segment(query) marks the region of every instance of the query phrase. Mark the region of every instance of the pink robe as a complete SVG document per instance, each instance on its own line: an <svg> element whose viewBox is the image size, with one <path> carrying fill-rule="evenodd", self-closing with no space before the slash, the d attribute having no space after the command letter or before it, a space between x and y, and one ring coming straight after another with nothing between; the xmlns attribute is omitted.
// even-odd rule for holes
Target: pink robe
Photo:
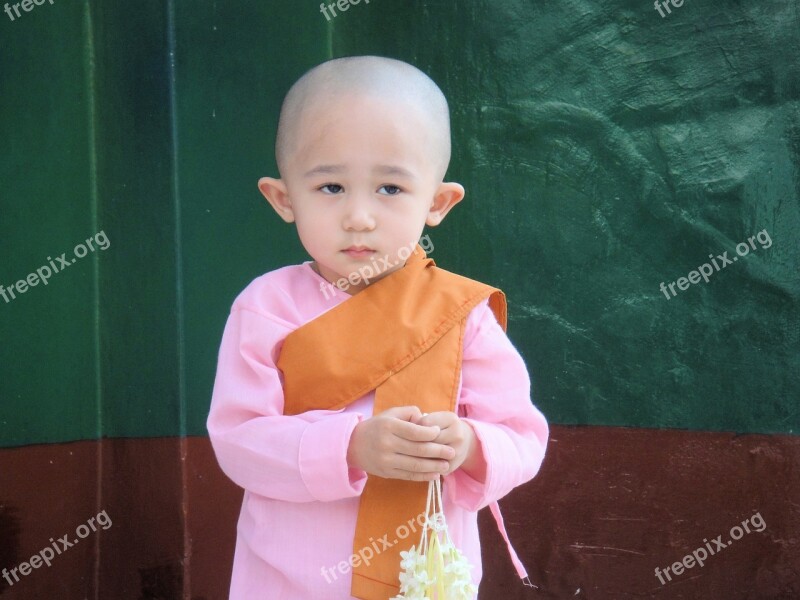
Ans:
<svg viewBox="0 0 800 600"><path fill-rule="evenodd" d="M223 336L207 428L219 463L228 477L245 490L239 519L230 593L230 600L339 600L350 599L350 563L360 494L368 474L348 467L346 457L350 436L357 423L372 416L374 390L341 410L316 410L293 416L283 416L282 374L275 367L285 335L351 297L329 284L312 269L309 262L272 271L254 280L235 300ZM530 400L530 380L525 365L484 300L470 313L466 327L457 412L474 427L487 467L486 482L480 483L459 470L444 478L443 499L451 539L475 567L471 573L477 585L482 575L476 512L535 476L543 459L548 436L548 422ZM360 553L364 559L389 544L402 543L408 546L419 543L420 527L414 523L406 530L392 532Z"/></svg>

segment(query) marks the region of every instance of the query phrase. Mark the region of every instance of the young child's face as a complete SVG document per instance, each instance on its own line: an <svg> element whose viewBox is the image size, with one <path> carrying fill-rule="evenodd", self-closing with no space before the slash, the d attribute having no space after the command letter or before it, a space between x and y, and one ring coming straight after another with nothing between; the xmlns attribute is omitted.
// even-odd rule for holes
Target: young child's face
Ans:
<svg viewBox="0 0 800 600"><path fill-rule="evenodd" d="M300 239L323 277L333 282L357 272L360 267L371 264L384 268L374 282L406 264L397 254L402 247L412 249L422 233L425 224L437 225L449 209L463 197L463 188L457 183L441 183L440 167L432 150L435 142L429 134L429 120L413 106L376 97L352 94L327 103L320 102L304 112L282 180L262 179L259 186L284 220L296 222ZM276 206L272 185L285 188L286 207ZM361 290L368 285L361 281L347 289L351 294ZM352 247L368 249L361 252L347 251Z"/></svg>

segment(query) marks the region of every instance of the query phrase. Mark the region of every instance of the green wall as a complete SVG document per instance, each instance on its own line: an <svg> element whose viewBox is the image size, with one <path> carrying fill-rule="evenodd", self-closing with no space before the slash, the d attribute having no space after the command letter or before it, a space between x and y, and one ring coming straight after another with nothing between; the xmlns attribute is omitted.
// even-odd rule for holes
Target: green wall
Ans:
<svg viewBox="0 0 800 600"><path fill-rule="evenodd" d="M12 22L0 12L0 284L8 286L102 229L111 243L7 304L0 297L0 446L128 436L203 435L222 328L233 298L251 279L266 271L307 259L292 229L275 216L255 188L259 176L276 173L272 148L278 111L284 92L307 69L328 57L371 53L416 63L439 83L450 101L455 151L448 177L465 185L468 196L441 227L429 231L438 265L503 287L510 299L510 336L524 354L534 378L534 400L554 423L797 433L800 368L800 74L800 8L796 0L753 3L694 1L661 18L648 1L439 2L372 0L326 22L317 2L269 3L54 0ZM772 242L668 300L658 287L680 277L764 229Z"/></svg>

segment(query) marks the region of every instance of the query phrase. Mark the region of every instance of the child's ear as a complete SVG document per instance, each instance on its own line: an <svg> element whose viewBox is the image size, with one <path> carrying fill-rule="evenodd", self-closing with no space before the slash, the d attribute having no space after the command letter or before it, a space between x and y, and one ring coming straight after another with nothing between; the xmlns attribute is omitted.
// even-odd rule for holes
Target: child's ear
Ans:
<svg viewBox="0 0 800 600"><path fill-rule="evenodd" d="M294 216L286 185L282 180L268 177L261 177L258 182L258 188L270 204L283 220L288 223L294 222Z"/></svg>
<svg viewBox="0 0 800 600"><path fill-rule="evenodd" d="M465 192L464 188L459 183L451 182L442 182L436 192L425 223L430 226L435 226L441 223L444 218L451 209L464 198Z"/></svg>

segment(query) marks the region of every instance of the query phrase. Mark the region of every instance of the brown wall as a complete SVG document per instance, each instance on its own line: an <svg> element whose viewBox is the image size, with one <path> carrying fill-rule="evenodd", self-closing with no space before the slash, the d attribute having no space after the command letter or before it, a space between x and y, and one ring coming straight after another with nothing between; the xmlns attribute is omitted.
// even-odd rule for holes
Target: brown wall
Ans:
<svg viewBox="0 0 800 600"><path fill-rule="evenodd" d="M542 473L501 501L509 533L538 590L524 588L514 573L489 513L482 510L480 523L484 545L485 574L480 593L481 600L525 598L615 600L650 598L674 599L800 599L800 441L797 437L618 428L555 426ZM226 599L241 492L220 472L206 438L120 439L35 446L0 450L0 567L12 568L67 532L75 539L75 515L85 515L84 522L104 510L114 525L90 535L11 587L0 578L2 599L57 598L67 600L101 599L218 600ZM667 567L721 534L727 543L730 529L758 512L767 527L750 533L664 585L656 577L653 569Z"/></svg>

